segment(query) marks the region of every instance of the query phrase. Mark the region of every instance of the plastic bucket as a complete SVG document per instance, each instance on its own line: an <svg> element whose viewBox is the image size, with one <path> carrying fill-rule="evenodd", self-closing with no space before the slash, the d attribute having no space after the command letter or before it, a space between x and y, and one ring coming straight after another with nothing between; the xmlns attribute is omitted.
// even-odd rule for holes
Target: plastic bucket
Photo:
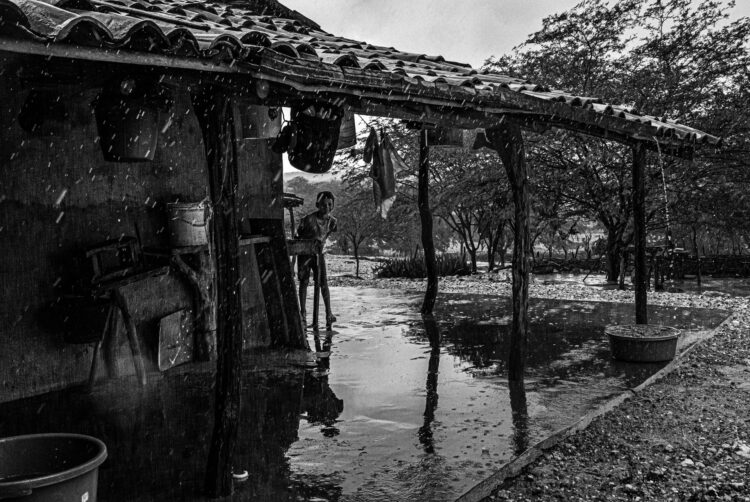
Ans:
<svg viewBox="0 0 750 502"><path fill-rule="evenodd" d="M208 244L208 224L210 217L209 204L205 201L194 203L168 203L167 206L169 222L168 223L170 242L173 247L199 246Z"/></svg>
<svg viewBox="0 0 750 502"><path fill-rule="evenodd" d="M103 442L93 437L75 434L53 433L18 436L0 439L0 500L31 502L54 502L58 501L95 502L97 498L98 468L107 457L107 449Z"/></svg>
<svg viewBox="0 0 750 502"><path fill-rule="evenodd" d="M669 361L675 357L678 340L680 333L677 329L671 327L656 325L625 325L621 326L609 326L605 328L605 332L608 336L612 355L614 359L631 362L658 362Z"/></svg>

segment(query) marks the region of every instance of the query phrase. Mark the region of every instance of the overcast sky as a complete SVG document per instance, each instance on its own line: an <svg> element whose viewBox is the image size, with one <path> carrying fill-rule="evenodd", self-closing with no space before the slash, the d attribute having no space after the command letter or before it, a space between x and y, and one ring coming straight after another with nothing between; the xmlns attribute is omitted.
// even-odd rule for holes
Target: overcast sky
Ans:
<svg viewBox="0 0 750 502"><path fill-rule="evenodd" d="M391 46L403 51L439 55L449 60L468 63L475 67L481 66L485 59L493 55L498 56L521 44L529 34L541 28L543 17L572 8L580 0L280 0L282 4L296 10L319 24L326 32L378 45ZM731 17L750 16L750 0L738 0Z"/></svg>
<svg viewBox="0 0 750 502"><path fill-rule="evenodd" d="M299 12L319 24L323 30L333 34L378 45L391 46L402 51L444 56L448 60L469 63L477 69L489 57L502 55L523 42L529 34L541 29L543 17L570 9L581 0L280 0L282 4ZM731 18L750 16L750 0L737 0L738 6L731 11ZM284 155L285 172L301 173L290 166Z"/></svg>

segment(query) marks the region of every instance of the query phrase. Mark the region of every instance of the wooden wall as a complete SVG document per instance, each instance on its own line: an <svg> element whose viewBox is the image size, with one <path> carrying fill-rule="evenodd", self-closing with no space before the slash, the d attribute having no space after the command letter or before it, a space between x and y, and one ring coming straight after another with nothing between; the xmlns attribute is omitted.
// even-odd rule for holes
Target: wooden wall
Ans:
<svg viewBox="0 0 750 502"><path fill-rule="evenodd" d="M201 134L187 91L176 91L174 107L164 118L154 162L120 163L103 161L92 104L99 90L69 91L64 100L70 118L58 126L58 133L43 136L26 133L16 120L29 88L14 77L18 72L0 59L0 257L0 403L81 382L87 378L93 352L91 344L67 345L50 309L82 277L91 276L89 261L83 256L87 247L106 240L135 235L137 225L144 246L168 247L166 201L198 201L206 197L206 166ZM254 218L281 219L281 156L271 152L267 140L244 140L240 146L243 219L249 222ZM178 275L171 273L131 293L147 358L147 367L153 369L157 318L192 304L191 290ZM246 322L248 346L267 346L270 339L258 282L255 278L245 290L245 310L255 315ZM123 368L128 368L129 353L125 344L119 354ZM257 279L257 266L251 263L246 273Z"/></svg>

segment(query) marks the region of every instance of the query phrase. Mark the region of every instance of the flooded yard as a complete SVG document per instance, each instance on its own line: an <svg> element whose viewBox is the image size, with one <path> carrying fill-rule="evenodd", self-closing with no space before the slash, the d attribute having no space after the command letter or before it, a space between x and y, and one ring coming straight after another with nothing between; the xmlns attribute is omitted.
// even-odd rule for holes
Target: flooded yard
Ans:
<svg viewBox="0 0 750 502"><path fill-rule="evenodd" d="M276 353L257 354L247 360L243 384L243 407L235 470L248 470L249 480L239 485L235 500L446 501L455 499L526 447L574 421L600 403L647 378L664 364L635 364L612 361L603 331L605 324L632 322L633 306L613 303L531 300L531 325L525 386L510 389L505 374L511 308L508 299L478 295L441 294L435 324L425 324L417 313L421 296L380 289L333 287L332 302L339 321L332 332L308 337L316 357L284 357ZM0 405L0 436L53 431L80 432L101 438L111 454L100 470L100 500L199 500L213 420L210 367L182 367L167 372L164 379L155 378L141 391L134 380L124 379L101 384L92 392L69 390ZM721 311L650 307L650 321L686 329L681 349L727 317Z"/></svg>

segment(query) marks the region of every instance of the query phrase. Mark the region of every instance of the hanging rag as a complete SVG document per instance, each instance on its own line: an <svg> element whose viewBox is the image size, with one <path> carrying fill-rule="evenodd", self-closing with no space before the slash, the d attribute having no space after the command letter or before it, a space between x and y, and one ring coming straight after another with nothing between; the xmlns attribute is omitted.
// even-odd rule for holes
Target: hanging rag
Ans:
<svg viewBox="0 0 750 502"><path fill-rule="evenodd" d="M395 176L398 171L408 167L398 153L387 134L383 133L380 139L376 130L372 127L364 149L364 159L366 163L372 162L372 167L370 171L370 176L373 180L373 192L375 203L378 208L382 219L386 217L396 198L396 183Z"/></svg>

